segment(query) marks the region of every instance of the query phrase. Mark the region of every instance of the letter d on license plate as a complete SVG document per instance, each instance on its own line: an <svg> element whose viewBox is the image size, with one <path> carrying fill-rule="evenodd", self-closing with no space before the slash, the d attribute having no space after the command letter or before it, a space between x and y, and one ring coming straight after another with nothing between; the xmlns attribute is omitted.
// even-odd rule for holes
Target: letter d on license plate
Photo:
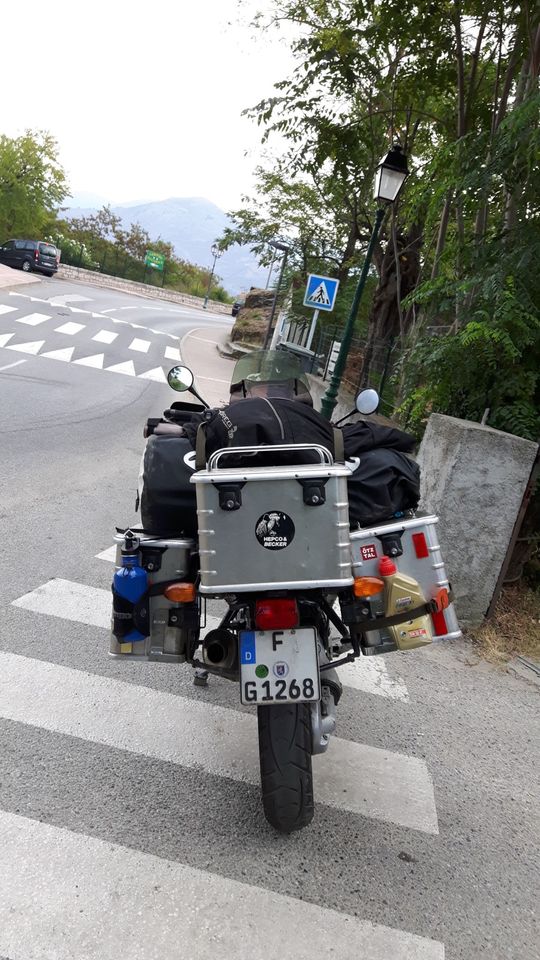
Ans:
<svg viewBox="0 0 540 960"><path fill-rule="evenodd" d="M245 704L261 704L315 701L320 699L320 691L316 633L312 627L286 630L266 631L244 631L240 633L241 701Z"/></svg>

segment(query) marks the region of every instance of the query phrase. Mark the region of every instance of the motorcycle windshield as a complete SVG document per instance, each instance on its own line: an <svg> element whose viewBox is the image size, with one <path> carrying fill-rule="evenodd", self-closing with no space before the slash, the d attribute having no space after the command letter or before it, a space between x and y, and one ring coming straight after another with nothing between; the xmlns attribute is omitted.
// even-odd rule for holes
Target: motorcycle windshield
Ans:
<svg viewBox="0 0 540 960"><path fill-rule="evenodd" d="M309 392L309 382L298 360L293 356L283 351L265 351L261 350L253 352L238 360L234 369L230 385L234 386L243 383L247 388L251 384L283 384L289 382L301 384L305 390Z"/></svg>

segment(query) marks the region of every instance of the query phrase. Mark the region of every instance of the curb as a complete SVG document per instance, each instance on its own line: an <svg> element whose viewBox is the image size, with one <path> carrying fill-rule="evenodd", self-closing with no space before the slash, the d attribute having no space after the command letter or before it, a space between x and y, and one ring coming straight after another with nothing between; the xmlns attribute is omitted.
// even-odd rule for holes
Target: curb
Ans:
<svg viewBox="0 0 540 960"><path fill-rule="evenodd" d="M253 347L254 348L243 347L238 344L234 344L230 341L226 341L224 345L217 344L216 348L220 356L224 359L237 360L247 355L257 348Z"/></svg>

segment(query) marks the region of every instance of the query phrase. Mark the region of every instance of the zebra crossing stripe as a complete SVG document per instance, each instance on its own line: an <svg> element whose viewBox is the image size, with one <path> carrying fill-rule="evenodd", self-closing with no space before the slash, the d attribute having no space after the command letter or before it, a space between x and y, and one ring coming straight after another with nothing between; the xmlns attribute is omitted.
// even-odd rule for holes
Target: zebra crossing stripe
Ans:
<svg viewBox="0 0 540 960"><path fill-rule="evenodd" d="M16 312L18 308L2 304L0 304L0 315L3 315L12 312Z"/></svg>
<svg viewBox="0 0 540 960"><path fill-rule="evenodd" d="M84 955L85 960L116 960L119 956L141 960L182 956L189 960L281 960L285 957L313 960L313 943L321 956L336 956L344 960L444 960L444 946L440 942L374 923L324 907L173 861L4 811L0 815L0 844L4 860L0 878L0 952L6 956L64 960Z"/></svg>
<svg viewBox="0 0 540 960"><path fill-rule="evenodd" d="M110 629L111 605L111 595L109 591L62 579L56 578L42 585L33 591L13 601L13 605L38 613L106 629ZM383 658L363 657L339 669L339 677L346 686L367 693L405 702L409 699L406 685L400 677L390 677ZM114 563L116 558L116 547L112 546L95 557ZM210 617L207 620L218 627L218 620Z"/></svg>
<svg viewBox="0 0 540 960"><path fill-rule="evenodd" d="M260 781L256 715L232 709L6 652L0 652L0 717L189 768L202 769L212 775L257 785ZM326 754L313 757L316 795L320 803L363 816L432 834L438 833L433 785L425 762L421 759L334 737Z"/></svg>

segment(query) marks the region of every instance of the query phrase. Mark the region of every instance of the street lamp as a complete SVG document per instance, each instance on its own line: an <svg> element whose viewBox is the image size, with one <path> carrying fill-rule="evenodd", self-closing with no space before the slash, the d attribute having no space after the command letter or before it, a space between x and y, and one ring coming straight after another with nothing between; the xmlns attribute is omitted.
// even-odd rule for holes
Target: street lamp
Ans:
<svg viewBox="0 0 540 960"><path fill-rule="evenodd" d="M211 253L213 257L213 263L205 299L203 304L203 308L206 309L207 307L212 281L214 274L217 259L221 256L223 252L215 242L211 248Z"/></svg>
<svg viewBox="0 0 540 960"><path fill-rule="evenodd" d="M263 349L266 349L270 340L272 331L272 326L275 314L280 289L284 273L288 255L292 247L285 243L277 241L270 241L268 245L275 249L283 252L283 257L279 276L273 300L271 312L264 342Z"/></svg>
<svg viewBox="0 0 540 960"><path fill-rule="evenodd" d="M336 405L339 389L352 339L353 332L373 253L387 206L395 202L408 175L407 159L399 143L395 143L389 152L380 162L376 171L374 189L374 196L378 204L375 220L364 263L345 328L339 352L329 385L321 404L321 412L329 421Z"/></svg>

